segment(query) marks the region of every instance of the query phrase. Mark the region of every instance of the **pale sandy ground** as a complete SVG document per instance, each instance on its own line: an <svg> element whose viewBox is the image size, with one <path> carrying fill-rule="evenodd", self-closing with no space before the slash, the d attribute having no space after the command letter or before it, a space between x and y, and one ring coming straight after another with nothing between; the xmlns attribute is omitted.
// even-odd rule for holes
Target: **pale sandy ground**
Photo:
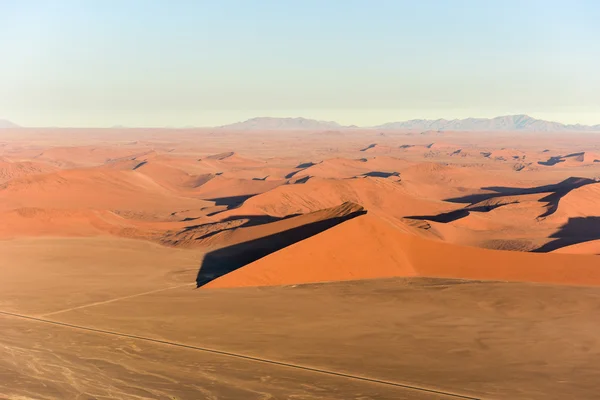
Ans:
<svg viewBox="0 0 600 400"><path fill-rule="evenodd" d="M595 134L333 131L321 132L228 132L212 129L173 130L139 129L56 129L0 129L0 397L19 399L92 398L163 399L423 399L470 398L493 399L595 399L600 389L596 317L600 306L600 182L600 143Z"/></svg>
<svg viewBox="0 0 600 400"><path fill-rule="evenodd" d="M472 397L490 399L593 399L597 395L599 345L597 315L600 304L600 291L595 288L550 286L521 283L490 283L435 280L416 278L254 289L197 290L181 288L53 315L51 319L78 325L266 359ZM309 398L406 399L457 398L413 390L255 362L161 344L2 316L2 380L0 392L6 396L34 394L40 398L75 397L76 392L103 398L226 398Z"/></svg>

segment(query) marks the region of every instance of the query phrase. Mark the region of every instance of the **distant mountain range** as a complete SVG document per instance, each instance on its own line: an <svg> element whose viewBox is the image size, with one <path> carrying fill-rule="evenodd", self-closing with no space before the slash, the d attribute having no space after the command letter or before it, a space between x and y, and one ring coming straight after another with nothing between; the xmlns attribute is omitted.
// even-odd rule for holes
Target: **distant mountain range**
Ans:
<svg viewBox="0 0 600 400"><path fill-rule="evenodd" d="M387 123L372 127L363 127L363 129L400 130L428 130L451 131L527 131L550 132L573 131L600 131L600 124L592 126L579 124L573 125L536 119L526 115L513 115L491 118L474 118L447 120L443 119L431 120L417 119L406 121ZM261 117L220 127L224 129L243 130L317 130L346 129L359 128L355 126L345 126L329 121L323 121L301 118L280 118Z"/></svg>
<svg viewBox="0 0 600 400"><path fill-rule="evenodd" d="M225 129L246 130L311 130L334 129L340 129L349 128L335 122L327 121L321 121L299 117L297 118L283 118L261 117L257 117L245 121L227 125L220 127Z"/></svg>
<svg viewBox="0 0 600 400"><path fill-rule="evenodd" d="M581 131L600 132L600 124L596 125L566 124L536 119L526 115L510 115L491 118L477 118L455 119L451 120L443 119L432 120L420 119L387 123L369 127L345 126L332 121L323 121L299 117L291 118L259 117L219 127L220 129L253 131L260 130L331 130L362 129L397 130L446 131L507 131L560 132L576 132ZM0 128L18 128L21 127L5 119L0 119Z"/></svg>
<svg viewBox="0 0 600 400"><path fill-rule="evenodd" d="M10 121L2 119L0 119L0 128L18 128L19 126L15 124Z"/></svg>
<svg viewBox="0 0 600 400"><path fill-rule="evenodd" d="M510 116L501 116L489 119L487 118L474 118L447 120L446 119L430 120L413 120L401 122L392 122L377 126L378 129L404 129L437 130L476 131L543 131L547 132L570 131L600 131L600 125L591 126L581 125L570 125L554 122L536 119L526 115L512 115Z"/></svg>

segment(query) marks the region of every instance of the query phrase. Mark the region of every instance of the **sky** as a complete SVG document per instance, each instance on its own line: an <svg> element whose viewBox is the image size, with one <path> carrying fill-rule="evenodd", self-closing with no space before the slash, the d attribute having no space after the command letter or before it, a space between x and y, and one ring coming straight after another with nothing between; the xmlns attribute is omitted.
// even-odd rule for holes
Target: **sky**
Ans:
<svg viewBox="0 0 600 400"><path fill-rule="evenodd" d="M520 114L567 123L600 124L600 2L593 0L243 0L0 0L0 117L25 126L215 126L258 116L315 118L365 126L394 121L421 118L462 118Z"/></svg>

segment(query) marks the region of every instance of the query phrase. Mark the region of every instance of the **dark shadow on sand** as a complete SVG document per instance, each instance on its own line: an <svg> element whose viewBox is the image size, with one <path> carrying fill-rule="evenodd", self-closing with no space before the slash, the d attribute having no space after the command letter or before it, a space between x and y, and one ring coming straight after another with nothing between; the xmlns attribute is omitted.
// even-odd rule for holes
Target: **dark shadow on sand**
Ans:
<svg viewBox="0 0 600 400"><path fill-rule="evenodd" d="M472 204L498 197L507 196L514 196L531 194L548 193L556 200L561 198L572 190L593 183L597 183L594 179L571 177L559 183L548 185L530 188L498 187L500 186L486 187L480 188L494 193L486 193L469 195L461 197L445 199L444 201L455 203L468 204Z"/></svg>
<svg viewBox="0 0 600 400"><path fill-rule="evenodd" d="M266 215L247 215L233 216L226 218L214 223L195 225L185 227L182 232L188 232L194 230L203 228L203 227L220 223L238 220L247 220L243 224L232 227L216 230L194 238L194 240L202 240L220 233L223 232L235 229L249 227L266 224L290 218L298 216L301 214L291 214L284 217L277 217Z"/></svg>
<svg viewBox="0 0 600 400"><path fill-rule="evenodd" d="M360 149L361 152L364 152L368 150L376 147L377 145L378 144L375 143L371 144L364 148Z"/></svg>
<svg viewBox="0 0 600 400"><path fill-rule="evenodd" d="M493 193L486 193L469 195L457 198L445 199L449 202L464 204L471 204L462 209L436 215L414 216L407 216L408 219L423 220L444 223L452 222L467 216L472 212L488 212L499 207L514 203L510 202L493 205L475 206L477 203L499 197L508 196L515 196L533 194L548 193L548 195L540 199L539 202L547 203L546 211L537 217L544 218L557 211L560 200L567 194L573 190L586 185L599 182L591 179L583 178L571 177L557 184L548 185L530 188L494 187L484 187L480 189L490 191Z"/></svg>
<svg viewBox="0 0 600 400"><path fill-rule="evenodd" d="M370 171L359 176L362 177L375 177L384 178L393 177L391 176L399 177L401 173L397 172L392 172L374 171Z"/></svg>
<svg viewBox="0 0 600 400"><path fill-rule="evenodd" d="M573 218L569 218L566 224L561 226L559 230L549 237L556 239L550 242L549 242L537 249L533 250L533 252L543 253L553 251L566 246L585 242L600 239L600 217L575 217ZM599 258L598 265L600 269L600 260Z"/></svg>
<svg viewBox="0 0 600 400"><path fill-rule="evenodd" d="M198 272L196 280L197 288L219 277L235 270L272 253L322 232L350 219L366 214L366 210L360 210L341 217L336 217L308 224L272 235L215 250L206 254Z"/></svg>
<svg viewBox="0 0 600 400"><path fill-rule="evenodd" d="M567 161L565 159L567 158L583 156L586 153L582 152L578 152L580 153L575 153L569 154L565 156L554 156L550 157L547 161L538 161L539 166L540 165L549 166L553 166L559 163Z"/></svg>
<svg viewBox="0 0 600 400"><path fill-rule="evenodd" d="M225 197L208 199L203 199L209 201L214 201L216 206L227 206L229 209L237 207L244 203L248 199L256 195L257 194L248 194L250 195L245 195Z"/></svg>
<svg viewBox="0 0 600 400"><path fill-rule="evenodd" d="M474 207L468 207L461 209L435 215L421 216L408 216L404 218L408 219L433 221L431 222L447 223L451 222L467 217L472 212L488 212L494 209L502 206L507 204L499 204L497 205L484 206Z"/></svg>

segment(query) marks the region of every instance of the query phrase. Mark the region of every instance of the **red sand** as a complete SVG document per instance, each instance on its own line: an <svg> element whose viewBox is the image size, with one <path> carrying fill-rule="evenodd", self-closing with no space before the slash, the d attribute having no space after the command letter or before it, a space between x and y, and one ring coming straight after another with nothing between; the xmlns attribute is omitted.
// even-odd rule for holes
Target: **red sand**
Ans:
<svg viewBox="0 0 600 400"><path fill-rule="evenodd" d="M538 254L488 250L441 243L402 233L387 223L373 216L365 215L351 220L313 237L292 245L207 284L206 288L283 285L303 283L379 278L397 276L422 276L484 280L523 281L567 284L600 285L600 262L596 256L581 255L577 256L558 254Z"/></svg>
<svg viewBox="0 0 600 400"><path fill-rule="evenodd" d="M198 249L205 252L279 235L348 214L363 206L370 214L334 227L282 249L221 279L230 279L289 252L307 274L297 282L405 275L434 275L481 279L512 279L562 283L596 283L593 272L570 275L564 265L576 265L579 272L598 259L559 253L597 253L600 184L593 180L600 177L600 147L591 135L559 135L549 136L444 132L346 131L335 134L319 132L238 132L203 130L118 129L98 130L25 129L4 131L0 152L0 238L92 236L113 236L148 240L168 246ZM300 246L310 257L293 253ZM507 249L521 252L493 252L489 249ZM525 254L536 249L550 254ZM317 242L326 237L326 246Z"/></svg>

